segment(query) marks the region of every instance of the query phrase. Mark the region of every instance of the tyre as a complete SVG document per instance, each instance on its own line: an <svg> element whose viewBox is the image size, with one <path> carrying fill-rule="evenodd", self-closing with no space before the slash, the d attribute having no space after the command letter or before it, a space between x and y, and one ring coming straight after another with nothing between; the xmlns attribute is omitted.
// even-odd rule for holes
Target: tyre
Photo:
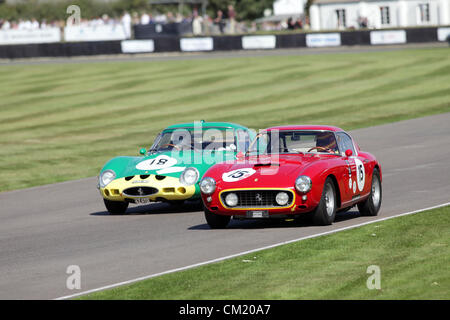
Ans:
<svg viewBox="0 0 450 320"><path fill-rule="evenodd" d="M364 201L358 204L359 213L363 216L376 216L378 213L381 206L382 198L382 188L380 176L378 169L374 169L372 176L371 191L368 198Z"/></svg>
<svg viewBox="0 0 450 320"><path fill-rule="evenodd" d="M205 217L207 222L211 229L220 229L225 228L228 224L231 218L230 216L219 215L211 212L205 208L204 211Z"/></svg>
<svg viewBox="0 0 450 320"><path fill-rule="evenodd" d="M116 201L112 201L105 199L104 200L105 206L109 213L112 215L124 214L126 211L128 207L128 202Z"/></svg>
<svg viewBox="0 0 450 320"><path fill-rule="evenodd" d="M337 206L336 201L337 197L336 196L336 192L334 184L331 178L329 176L325 182L323 187L322 196L318 206L313 213L313 220L314 224L319 225L331 225L335 219Z"/></svg>

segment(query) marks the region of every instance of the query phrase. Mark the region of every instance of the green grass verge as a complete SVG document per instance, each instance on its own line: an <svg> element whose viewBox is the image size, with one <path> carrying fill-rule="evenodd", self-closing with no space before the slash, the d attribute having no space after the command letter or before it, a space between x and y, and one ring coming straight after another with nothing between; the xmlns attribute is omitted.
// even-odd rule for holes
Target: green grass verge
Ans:
<svg viewBox="0 0 450 320"><path fill-rule="evenodd" d="M0 192L96 175L107 160L118 155L137 155L139 148L150 145L158 131L171 124L202 119L213 121L232 121L257 129L280 124L327 124L340 126L346 130L450 111L450 48L429 49L366 53L293 56L275 56L155 62L126 62L25 65L2 66L0 76Z"/></svg>
<svg viewBox="0 0 450 320"><path fill-rule="evenodd" d="M334 234L306 240L258 252L185 271L169 274L128 285L84 296L80 299L257 299L448 299L450 295L450 206L412 215L379 222ZM381 277L381 289L368 290L366 282L371 275L367 273L367 268L372 265L379 265Z"/></svg>

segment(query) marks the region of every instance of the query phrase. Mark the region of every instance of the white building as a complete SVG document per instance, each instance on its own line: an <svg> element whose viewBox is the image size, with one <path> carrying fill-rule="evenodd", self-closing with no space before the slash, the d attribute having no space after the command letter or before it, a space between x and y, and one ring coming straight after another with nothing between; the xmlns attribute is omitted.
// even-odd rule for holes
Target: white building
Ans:
<svg viewBox="0 0 450 320"><path fill-rule="evenodd" d="M273 4L273 13L275 16L290 15L300 15L304 13L304 9L306 1L307 0L276 0Z"/></svg>
<svg viewBox="0 0 450 320"><path fill-rule="evenodd" d="M446 25L450 25L450 0L315 0L313 4L310 8L310 21L312 30L330 30L352 28L375 28L379 29L384 28L427 26Z"/></svg>

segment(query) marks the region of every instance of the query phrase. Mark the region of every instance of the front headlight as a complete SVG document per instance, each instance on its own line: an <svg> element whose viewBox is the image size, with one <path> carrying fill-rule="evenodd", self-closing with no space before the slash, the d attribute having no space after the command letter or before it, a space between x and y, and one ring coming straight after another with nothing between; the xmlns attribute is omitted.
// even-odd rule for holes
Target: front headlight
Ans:
<svg viewBox="0 0 450 320"><path fill-rule="evenodd" d="M300 176L296 179L295 184L295 188L300 192L305 193L310 191L311 189L312 183L311 179L307 176Z"/></svg>
<svg viewBox="0 0 450 320"><path fill-rule="evenodd" d="M104 173L103 171L99 177L99 184L101 188L102 188L106 187L109 183L115 179L116 175L114 171L110 170L105 170Z"/></svg>
<svg viewBox="0 0 450 320"><path fill-rule="evenodd" d="M197 169L193 167L187 167L183 172L180 177L180 183L186 186L189 186L194 184L198 181L199 177L199 173Z"/></svg>
<svg viewBox="0 0 450 320"><path fill-rule="evenodd" d="M201 192L207 195L209 195L213 193L215 191L216 187L216 183L214 179L210 177L206 177L201 180L200 185Z"/></svg>

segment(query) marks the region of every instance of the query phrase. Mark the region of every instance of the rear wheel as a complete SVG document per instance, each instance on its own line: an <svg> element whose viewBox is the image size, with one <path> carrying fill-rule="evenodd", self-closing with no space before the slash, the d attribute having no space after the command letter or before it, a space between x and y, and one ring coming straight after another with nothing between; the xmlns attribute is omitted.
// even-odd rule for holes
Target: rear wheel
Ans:
<svg viewBox="0 0 450 320"><path fill-rule="evenodd" d="M320 225L328 225L332 224L335 218L336 212L336 192L334 184L330 177L328 177L325 182L323 190L321 199L318 205L313 214L313 220L315 224Z"/></svg>
<svg viewBox="0 0 450 320"><path fill-rule="evenodd" d="M371 192L366 200L358 204L358 208L361 215L366 216L376 216L378 213L381 206L382 198L382 190L381 181L378 169L375 168L373 172L372 179Z"/></svg>
<svg viewBox="0 0 450 320"><path fill-rule="evenodd" d="M207 222L211 229L220 229L225 228L228 224L231 218L230 216L219 215L214 213L213 213L205 208L204 210L204 214Z"/></svg>
<svg viewBox="0 0 450 320"><path fill-rule="evenodd" d="M109 213L112 215L124 214L126 211L128 207L128 202L118 201L112 201L105 199L104 200L105 206Z"/></svg>

